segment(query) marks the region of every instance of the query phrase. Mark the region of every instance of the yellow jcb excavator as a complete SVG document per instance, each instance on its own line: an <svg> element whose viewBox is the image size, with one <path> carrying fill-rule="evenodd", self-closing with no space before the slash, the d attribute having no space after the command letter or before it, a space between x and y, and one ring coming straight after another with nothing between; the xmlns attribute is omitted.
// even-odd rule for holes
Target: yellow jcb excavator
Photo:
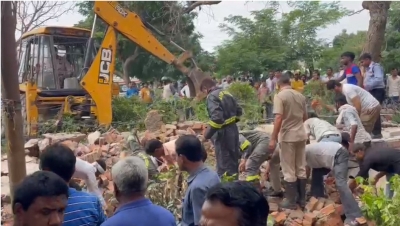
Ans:
<svg viewBox="0 0 400 226"><path fill-rule="evenodd" d="M20 89L24 124L24 137L37 137L39 120L43 121L68 113L84 120L94 121L97 125L108 127L112 121L112 97L119 94L119 87L112 82L115 69L117 46L117 34L122 35L161 60L174 66L189 78L188 80L191 96L195 96L200 92L199 87L202 81L209 76L195 66L191 70L182 64L192 57L191 52L185 51L177 58L163 46L153 35L150 30L157 32L152 26L144 21L135 13L129 11L116 2L110 1L96 1L94 5L95 17L92 30L69 27L47 27L39 28L23 34L21 47L19 51L19 69ZM98 17L108 25L100 47L95 47L93 35Z"/></svg>

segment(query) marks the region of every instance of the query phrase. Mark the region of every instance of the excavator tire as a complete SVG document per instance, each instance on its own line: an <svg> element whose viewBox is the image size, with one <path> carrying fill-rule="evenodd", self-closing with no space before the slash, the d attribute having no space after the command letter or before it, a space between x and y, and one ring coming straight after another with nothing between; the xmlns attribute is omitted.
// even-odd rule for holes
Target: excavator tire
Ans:
<svg viewBox="0 0 400 226"><path fill-rule="evenodd" d="M202 72L202 71L196 68L197 69L191 69L187 76L189 78L187 82L188 86L189 86L190 94L191 97L199 97L203 98L207 95L200 91L200 86L203 80L207 78L211 79L212 78L209 73Z"/></svg>

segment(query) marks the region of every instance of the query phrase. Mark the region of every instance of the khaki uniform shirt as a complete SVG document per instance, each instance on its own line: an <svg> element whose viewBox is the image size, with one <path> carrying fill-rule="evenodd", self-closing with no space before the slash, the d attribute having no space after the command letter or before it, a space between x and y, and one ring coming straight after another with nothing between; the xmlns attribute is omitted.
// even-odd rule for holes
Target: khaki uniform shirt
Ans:
<svg viewBox="0 0 400 226"><path fill-rule="evenodd" d="M284 88L279 91L274 97L274 107L273 114L281 114L283 118L282 124L279 136L279 141L286 142L296 142L303 141L307 140L307 136L305 130L303 122L303 117L306 111L306 100L304 96L300 93L290 88Z"/></svg>

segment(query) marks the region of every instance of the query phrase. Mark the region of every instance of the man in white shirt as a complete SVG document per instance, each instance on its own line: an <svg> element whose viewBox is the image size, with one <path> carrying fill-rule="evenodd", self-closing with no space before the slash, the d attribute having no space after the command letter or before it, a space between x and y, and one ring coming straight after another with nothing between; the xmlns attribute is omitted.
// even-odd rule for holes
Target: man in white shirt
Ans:
<svg viewBox="0 0 400 226"><path fill-rule="evenodd" d="M191 98L190 94L190 90L189 87L187 83L185 83L185 85L180 91L180 95L187 98ZM190 106L185 109L185 115L187 120L190 119L193 115L194 117L194 112L193 107Z"/></svg>
<svg viewBox="0 0 400 226"><path fill-rule="evenodd" d="M84 180L87 187L87 192L97 195L104 206L105 202L102 195L102 191L100 190L98 186L97 177L101 174L105 173L106 167L105 161L100 159L92 163L92 164L79 158L76 158L75 171L74 175L71 177L83 180Z"/></svg>
<svg viewBox="0 0 400 226"><path fill-rule="evenodd" d="M185 97L190 98L190 92L188 84L186 83L180 91L181 96Z"/></svg>
<svg viewBox="0 0 400 226"><path fill-rule="evenodd" d="M399 71L395 68L394 67L391 71L391 76L388 76L387 81L388 97L389 97L392 104L397 104L399 103L400 89L400 78L398 75Z"/></svg>
<svg viewBox="0 0 400 226"><path fill-rule="evenodd" d="M268 94L273 92L274 90L273 77L274 79L274 72L270 72L269 75L270 76L266 79L266 83L268 90Z"/></svg>
<svg viewBox="0 0 400 226"><path fill-rule="evenodd" d="M323 142L306 145L306 160L308 167L312 168L311 195L317 198L324 197L324 191L323 176L331 172L336 182L336 188L338 189L343 208L344 213L346 217L345 224L353 226L358 225L365 220L362 214L362 212L354 198L352 193L347 183L349 153L346 149L349 145L347 139L349 138L347 134L342 134L343 140L341 144L336 142Z"/></svg>
<svg viewBox="0 0 400 226"><path fill-rule="evenodd" d="M162 97L164 101L171 100L169 99L173 98L176 92L176 90L172 82L171 82L168 78L164 80L165 84L163 87L163 93Z"/></svg>
<svg viewBox="0 0 400 226"><path fill-rule="evenodd" d="M367 91L358 86L350 84L342 84L336 80L332 80L327 82L327 90L333 90L339 94L343 94L346 98L347 103L355 107L365 129L369 133L371 133L374 127L376 121L380 116L381 105L376 98L375 98Z"/></svg>
<svg viewBox="0 0 400 226"><path fill-rule="evenodd" d="M313 136L317 142L334 142L341 143L342 139L341 140L341 135L339 131L336 127L332 125L328 122L324 120L320 119L316 117L309 117L304 123L305 130L308 137Z"/></svg>

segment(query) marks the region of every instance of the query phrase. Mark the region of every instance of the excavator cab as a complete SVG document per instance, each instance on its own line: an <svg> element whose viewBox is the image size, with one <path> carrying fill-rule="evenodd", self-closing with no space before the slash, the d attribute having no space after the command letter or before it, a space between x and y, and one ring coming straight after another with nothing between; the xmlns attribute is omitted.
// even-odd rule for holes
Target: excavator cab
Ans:
<svg viewBox="0 0 400 226"><path fill-rule="evenodd" d="M19 53L19 82L22 84L28 81L39 89L38 95L49 97L69 94L76 95L84 95L83 89L79 85L79 83L72 84L68 81L78 77L83 67L87 42L90 36L90 31L83 29L46 27L31 31L23 36L21 46ZM61 92L65 89L75 90L75 92Z"/></svg>
<svg viewBox="0 0 400 226"><path fill-rule="evenodd" d="M89 97L85 89L81 86L80 81L86 55L90 53L92 60L95 56L97 52L87 53L87 47L91 32L90 30L70 27L42 27L23 34L21 40L18 53L18 62L19 68L18 72L21 98L23 119L25 120L24 127L24 135L28 137L32 137L36 136L39 129L40 122L46 121L50 119L55 119L57 115L69 114L90 117L91 114ZM118 89L116 93L119 93L119 88L115 87Z"/></svg>

